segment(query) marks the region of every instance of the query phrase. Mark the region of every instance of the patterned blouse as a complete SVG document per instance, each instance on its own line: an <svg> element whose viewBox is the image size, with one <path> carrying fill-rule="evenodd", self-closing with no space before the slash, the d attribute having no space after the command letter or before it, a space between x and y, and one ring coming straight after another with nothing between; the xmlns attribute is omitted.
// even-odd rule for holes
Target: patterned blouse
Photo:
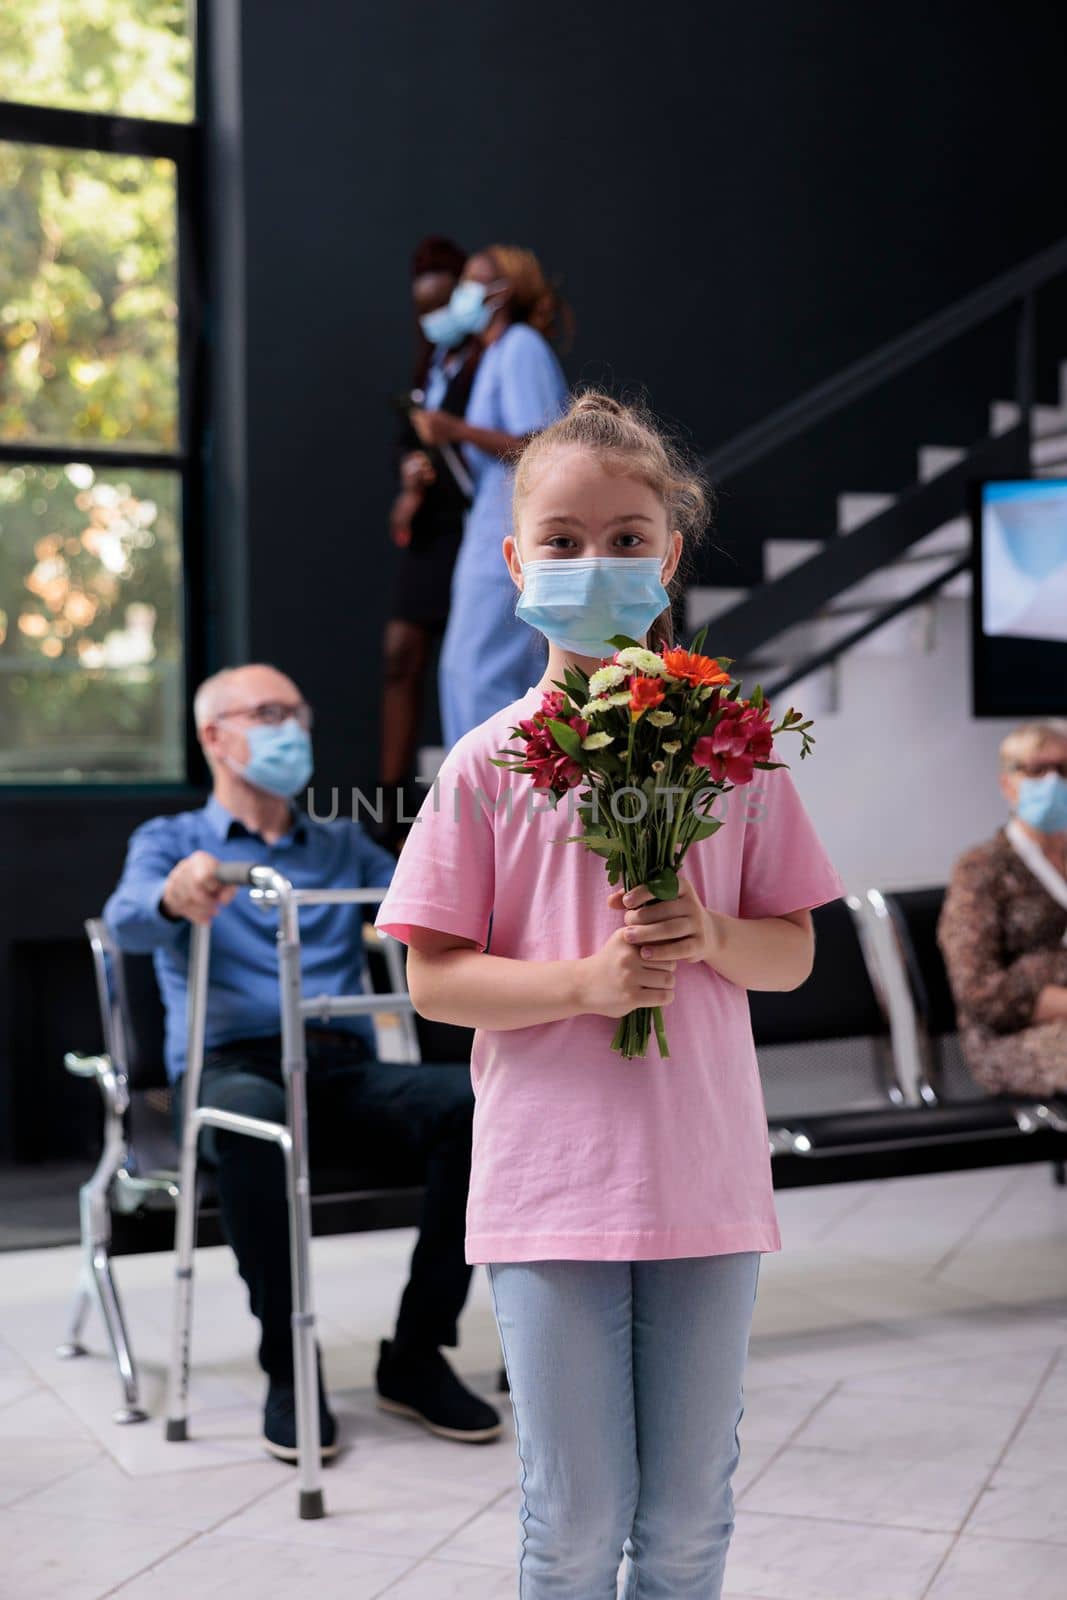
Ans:
<svg viewBox="0 0 1067 1600"><path fill-rule="evenodd" d="M1049 1093L1067 1089L1067 1022L1032 1023L1033 1008L1040 990L1047 985L1067 985L1067 948L1061 943L1067 926L1067 909L1058 903L1018 856L1002 827L990 841L966 852L953 868L938 926L938 936L957 1007L961 1044L975 1078L992 1092Z"/></svg>

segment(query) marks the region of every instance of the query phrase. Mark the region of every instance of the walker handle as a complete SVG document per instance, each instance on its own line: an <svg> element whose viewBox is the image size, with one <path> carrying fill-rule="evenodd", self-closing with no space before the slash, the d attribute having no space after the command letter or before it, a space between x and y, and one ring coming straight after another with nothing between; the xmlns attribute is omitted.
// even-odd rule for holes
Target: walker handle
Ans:
<svg viewBox="0 0 1067 1600"><path fill-rule="evenodd" d="M256 864L251 862L219 862L214 875L220 884L244 886L252 883L252 874Z"/></svg>

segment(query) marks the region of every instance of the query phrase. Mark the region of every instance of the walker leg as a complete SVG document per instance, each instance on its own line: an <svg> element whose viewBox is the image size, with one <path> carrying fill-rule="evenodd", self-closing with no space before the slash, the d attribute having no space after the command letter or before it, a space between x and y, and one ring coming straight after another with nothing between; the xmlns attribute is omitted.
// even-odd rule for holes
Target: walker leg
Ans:
<svg viewBox="0 0 1067 1600"><path fill-rule="evenodd" d="M1067 1185L1067 1164L1062 1160L1057 1160L1052 1163L1052 1169L1053 1183L1057 1186L1063 1186Z"/></svg>
<svg viewBox="0 0 1067 1600"><path fill-rule="evenodd" d="M283 1065L287 1093L290 1146L285 1150L289 1216L293 1312L292 1318L298 1461L300 1478L298 1516L305 1521L325 1516L321 1479L321 1446L313 1302L310 1273L311 1212L307 1146L306 1069L305 1031L301 1009L300 949L294 907L283 909L279 945Z"/></svg>
<svg viewBox="0 0 1067 1600"><path fill-rule="evenodd" d="M195 1241L198 1126L192 1119L183 1132L178 1202L176 1216L175 1273L171 1350L168 1378L165 1436L168 1442L182 1442L188 1437L187 1425L193 1286L193 1262Z"/></svg>

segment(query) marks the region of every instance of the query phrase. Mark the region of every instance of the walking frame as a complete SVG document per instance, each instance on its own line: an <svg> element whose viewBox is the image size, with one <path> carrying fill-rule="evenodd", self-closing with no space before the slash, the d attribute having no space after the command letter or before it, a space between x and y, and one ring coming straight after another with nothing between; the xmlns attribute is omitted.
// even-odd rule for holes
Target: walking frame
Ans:
<svg viewBox="0 0 1067 1600"><path fill-rule="evenodd" d="M277 906L282 1063L287 1105L285 1124L198 1105L204 1050L211 926L194 924L191 935L187 998L187 1053L176 1230L175 1286L165 1434L168 1441L186 1440L187 1429L199 1134L207 1127L276 1143L283 1154L288 1207L293 1306L292 1315L300 1519L323 1518L315 1325L310 1264L311 1200L308 1163L305 1028L307 1021L388 1011L399 1016L409 1060L418 1059L418 1043L399 948L391 939L383 942L392 992L303 998L301 984L299 912L303 906L331 904L377 904L386 889L295 889L288 879L269 866L223 861L215 873L221 883L248 887L265 909Z"/></svg>

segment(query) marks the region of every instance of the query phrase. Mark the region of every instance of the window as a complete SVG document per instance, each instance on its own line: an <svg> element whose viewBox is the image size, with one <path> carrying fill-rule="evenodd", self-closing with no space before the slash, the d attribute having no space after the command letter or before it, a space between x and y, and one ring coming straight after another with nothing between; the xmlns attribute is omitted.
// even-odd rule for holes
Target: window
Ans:
<svg viewBox="0 0 1067 1600"><path fill-rule="evenodd" d="M183 781L187 774L187 564L199 501L196 456L199 334L193 177L198 133L193 117L192 8L181 0L5 0L0 11L0 784L153 783Z"/></svg>

